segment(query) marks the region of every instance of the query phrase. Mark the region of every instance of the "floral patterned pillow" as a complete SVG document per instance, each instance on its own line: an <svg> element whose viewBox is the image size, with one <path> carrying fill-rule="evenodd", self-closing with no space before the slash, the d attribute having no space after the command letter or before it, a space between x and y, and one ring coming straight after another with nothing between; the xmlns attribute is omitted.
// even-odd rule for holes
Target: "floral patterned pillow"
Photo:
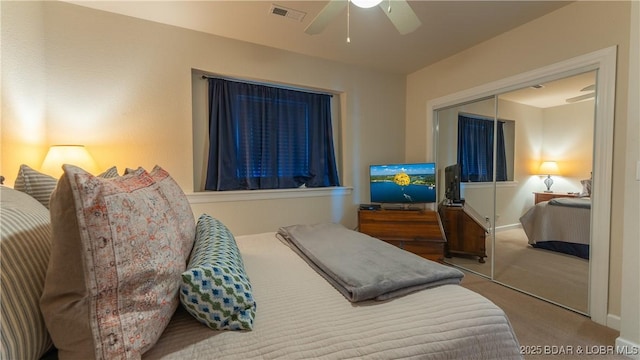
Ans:
<svg viewBox="0 0 640 360"><path fill-rule="evenodd" d="M178 292L182 272L186 270L186 264L195 236L195 220L185 195L166 171L156 166L150 174L141 168L125 176L108 179L96 177L75 166L63 165L64 173L52 195L50 204L52 236L51 252L41 304L41 309L60 358L95 358L100 359L137 358L154 345L168 323L179 303Z"/></svg>

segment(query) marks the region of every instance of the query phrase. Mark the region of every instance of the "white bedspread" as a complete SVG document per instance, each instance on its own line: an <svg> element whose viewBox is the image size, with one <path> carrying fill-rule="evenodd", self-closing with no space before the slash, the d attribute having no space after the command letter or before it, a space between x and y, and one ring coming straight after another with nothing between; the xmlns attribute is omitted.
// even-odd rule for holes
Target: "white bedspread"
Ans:
<svg viewBox="0 0 640 360"><path fill-rule="evenodd" d="M367 302L352 304L290 249L276 238L275 232L237 237L237 243L242 253L246 271L251 281L257 305L257 311L253 332L212 331L199 323L180 308L157 344L142 357L148 359L331 359L365 358L386 359L408 358L433 359L503 359L520 358L518 342L503 311L485 298L458 285L445 285L411 294L385 302Z"/></svg>

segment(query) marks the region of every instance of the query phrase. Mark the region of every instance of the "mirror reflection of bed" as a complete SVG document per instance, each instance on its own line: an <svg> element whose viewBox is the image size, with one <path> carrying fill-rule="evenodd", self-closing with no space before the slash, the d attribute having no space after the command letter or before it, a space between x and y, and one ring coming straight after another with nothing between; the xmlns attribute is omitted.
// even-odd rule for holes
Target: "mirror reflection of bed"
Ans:
<svg viewBox="0 0 640 360"><path fill-rule="evenodd" d="M554 198L550 200L537 203L526 212L520 219L524 231L528 239L528 244L535 248L550 250L576 256L585 259L589 259L591 199L586 193L586 197L568 198Z"/></svg>
<svg viewBox="0 0 640 360"><path fill-rule="evenodd" d="M537 105L525 98L564 86L578 86L587 95L595 90L587 85L595 83L596 71L547 82L537 89L531 87L438 110L438 169L457 162L456 126L447 125L446 121L455 122L458 113L488 115L496 108L498 120L514 121L513 136L505 135L507 146L512 146L511 154L507 150L507 157L512 166L508 181L488 185L462 183L465 202L487 219L489 231L486 238L486 263L479 263L477 257L454 256L444 261L490 278L497 282L587 315L589 314L589 280L590 200L583 182L590 180L593 162L594 99L584 97L579 101L566 101L567 97L553 106ZM560 171L550 177L555 181L549 190L544 183L546 175L539 172L540 163L550 159L556 160ZM546 194L538 199L535 193Z"/></svg>

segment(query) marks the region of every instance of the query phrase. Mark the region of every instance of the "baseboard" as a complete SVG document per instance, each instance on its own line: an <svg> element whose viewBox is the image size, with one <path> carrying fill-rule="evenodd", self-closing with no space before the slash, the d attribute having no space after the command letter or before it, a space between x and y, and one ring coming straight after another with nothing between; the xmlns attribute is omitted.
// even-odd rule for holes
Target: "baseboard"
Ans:
<svg viewBox="0 0 640 360"><path fill-rule="evenodd" d="M625 355L631 359L640 360L640 344L629 341L618 336L615 343L616 349L615 353L621 355Z"/></svg>
<svg viewBox="0 0 640 360"><path fill-rule="evenodd" d="M621 321L620 316L611 314L607 314L606 326L615 330L620 331L620 325Z"/></svg>
<svg viewBox="0 0 640 360"><path fill-rule="evenodd" d="M511 224L499 226L496 227L495 230L497 232L515 229L523 227L520 225L522 224L516 223L515 224Z"/></svg>

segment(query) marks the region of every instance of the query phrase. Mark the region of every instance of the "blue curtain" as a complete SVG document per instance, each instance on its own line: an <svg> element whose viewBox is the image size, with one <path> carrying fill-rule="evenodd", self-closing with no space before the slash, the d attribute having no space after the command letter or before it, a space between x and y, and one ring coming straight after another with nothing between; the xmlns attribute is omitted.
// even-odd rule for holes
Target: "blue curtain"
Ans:
<svg viewBox="0 0 640 360"><path fill-rule="evenodd" d="M493 157L494 121L485 119L472 117L463 115L458 115L458 164L460 165L461 181L466 182L489 182L493 181ZM504 122L498 120L497 138L496 175L496 181L507 181L507 173L505 143L503 126Z"/></svg>
<svg viewBox="0 0 640 360"><path fill-rule="evenodd" d="M205 190L242 190L286 188L339 186L332 135L330 95L312 93L214 78L209 78L209 138L210 142Z"/></svg>

